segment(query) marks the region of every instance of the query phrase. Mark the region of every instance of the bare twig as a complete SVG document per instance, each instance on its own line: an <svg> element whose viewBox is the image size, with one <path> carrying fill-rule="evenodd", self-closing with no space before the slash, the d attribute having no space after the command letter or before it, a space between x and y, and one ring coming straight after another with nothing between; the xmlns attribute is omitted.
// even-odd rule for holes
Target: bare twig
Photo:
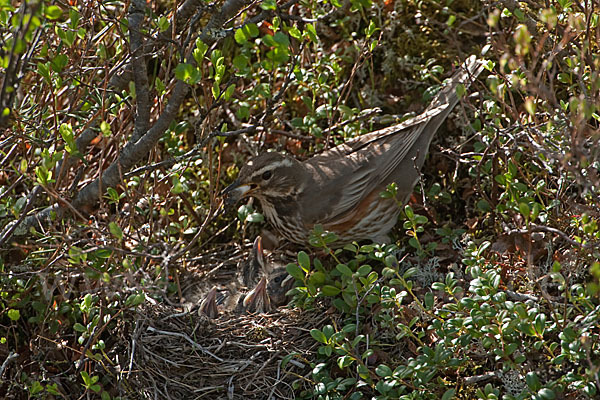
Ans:
<svg viewBox="0 0 600 400"><path fill-rule="evenodd" d="M177 332L170 332L157 329L149 325L147 328L148 331L156 333L163 335L175 337L179 337L184 339L191 344L194 348L198 349L202 352L212 357L218 361L223 362L224 360L203 347L199 344L193 341L188 335Z"/></svg>
<svg viewBox="0 0 600 400"><path fill-rule="evenodd" d="M145 110L138 115L142 120L140 123L136 117L136 130L131 139L121 151L117 159L98 177L84 187L70 204L76 210L82 211L85 207L96 204L101 194L109 187L115 187L122 182L123 175L148 154L162 136L176 116L181 104L189 92L189 86L181 81L177 81L172 91L167 105L152 127L144 129L148 125L142 121L148 116ZM223 5L219 13L214 14L200 35L205 43L213 43L219 38L212 33L222 24L234 15L249 2L237 0L228 0ZM55 204L34 215L29 216L22 221L25 227L18 231L25 234L31 226L39 222L46 223L50 221L50 214L55 213L59 220L64 217L66 210L64 206ZM142 48L141 37L136 37L140 30L132 29L133 38L140 43L132 43L132 51ZM5 241L14 233L16 228L9 226L0 236ZM139 9L132 5L134 27L144 19L138 20ZM190 54L185 62L196 63ZM143 78L138 82L143 88L144 80ZM146 105L138 103L140 107L146 110ZM139 0L137 4L141 7L143 2ZM136 62L142 62L138 58ZM135 135L142 133L139 137Z"/></svg>
<svg viewBox="0 0 600 400"><path fill-rule="evenodd" d="M141 26L144 19L144 12L146 5L145 0L133 0L130 5L129 26L131 55L132 59L132 65L135 72L133 75L135 84L137 114L135 120L135 128L132 137L132 141L136 141L144 135L148 128L150 120L150 114L151 108L149 94L149 83L147 73L147 66L144 55L144 39L140 31Z"/></svg>

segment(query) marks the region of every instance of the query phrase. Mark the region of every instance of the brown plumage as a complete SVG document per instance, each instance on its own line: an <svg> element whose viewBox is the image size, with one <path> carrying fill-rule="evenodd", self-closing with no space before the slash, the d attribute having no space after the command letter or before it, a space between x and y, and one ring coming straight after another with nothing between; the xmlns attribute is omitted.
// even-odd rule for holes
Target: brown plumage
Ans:
<svg viewBox="0 0 600 400"><path fill-rule="evenodd" d="M237 314L270 312L274 309L287 303L288 299L286 294L293 286L294 280L287 272L284 266L267 262L263 253L261 238L260 236L255 239L251 260L244 266L241 275L243 286L252 289L245 294L242 288L232 285L228 291L218 292L216 287L212 288L204 297L199 308L199 313L215 319L219 313L218 308L220 306Z"/></svg>
<svg viewBox="0 0 600 400"><path fill-rule="evenodd" d="M243 272L244 285L254 288L242 298L241 307L239 302L237 308L247 312L257 313L271 311L275 308L286 304L288 300L286 294L293 286L294 280L287 272L284 266L272 263L267 263L263 253L262 240L259 235L255 241L253 247L253 255L248 267ZM260 279L256 285L253 284L260 276Z"/></svg>
<svg viewBox="0 0 600 400"><path fill-rule="evenodd" d="M217 288L213 287L205 296L202 300L198 311L200 315L201 313L212 319L217 318L218 314L217 301Z"/></svg>
<svg viewBox="0 0 600 400"><path fill-rule="evenodd" d="M390 230L395 224L400 210L394 200L381 198L380 193L392 182L397 183L399 199L406 203L417 181L431 141L439 127L459 100L456 90L459 85L469 86L482 70L482 64L472 55L443 88L423 114L399 124L355 138L302 162L289 156L271 152L261 154L250 161L241 169L237 180L223 191L229 203L236 202L242 197L253 196L259 200L266 217L282 236L292 242L303 243L308 241L310 233L316 224L322 225L325 230L337 233L339 244L366 239L385 241Z"/></svg>

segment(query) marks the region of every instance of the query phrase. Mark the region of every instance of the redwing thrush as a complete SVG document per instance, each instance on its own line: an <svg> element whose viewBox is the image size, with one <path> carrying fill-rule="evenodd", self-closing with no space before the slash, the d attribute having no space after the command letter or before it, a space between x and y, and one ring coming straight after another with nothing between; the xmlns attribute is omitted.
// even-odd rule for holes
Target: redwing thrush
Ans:
<svg viewBox="0 0 600 400"><path fill-rule="evenodd" d="M320 223L325 230L336 233L340 244L369 238L375 242L386 241L388 232L395 224L400 211L394 199L383 198L379 195L391 183L396 182L400 201L407 201L419 177L431 140L439 127L459 100L456 90L459 85L469 86L482 70L482 64L472 55L438 94L423 114L396 125L355 138L301 162L289 156L271 152L261 154L248 162L240 171L238 179L223 191L228 203L233 203L243 197L252 196L258 199L267 218L283 237L295 243L306 243L314 226Z"/></svg>
<svg viewBox="0 0 600 400"><path fill-rule="evenodd" d="M258 313L267 312L286 303L288 299L286 293L292 288L294 281L283 266L265 262L260 235L254 242L251 260L243 270L242 279L244 286L254 288L246 294L241 293L233 288L229 296L223 293L217 293L216 287L210 290L200 304L199 313L204 314L210 318L216 318L218 314L218 305L223 304L226 309L232 309L234 313Z"/></svg>
<svg viewBox="0 0 600 400"><path fill-rule="evenodd" d="M288 274L284 266L267 263L263 253L262 240L259 235L255 241L253 247L253 254L252 261L249 268L243 271L243 276L244 284L250 287L259 275L263 275L258 283L241 301L242 309L249 312L266 312L270 311L274 308L285 304L287 300L286 293L292 288L294 281L292 277Z"/></svg>
<svg viewBox="0 0 600 400"><path fill-rule="evenodd" d="M217 318L218 314L217 301L217 288L213 287L205 296L200 305L199 310L199 314L203 314L212 319Z"/></svg>
<svg viewBox="0 0 600 400"><path fill-rule="evenodd" d="M287 303L288 299L286 294L292 287L294 283L294 279L288 274L284 267L278 267L268 275L263 275L257 285L249 292L241 298L236 311L256 313L268 312Z"/></svg>

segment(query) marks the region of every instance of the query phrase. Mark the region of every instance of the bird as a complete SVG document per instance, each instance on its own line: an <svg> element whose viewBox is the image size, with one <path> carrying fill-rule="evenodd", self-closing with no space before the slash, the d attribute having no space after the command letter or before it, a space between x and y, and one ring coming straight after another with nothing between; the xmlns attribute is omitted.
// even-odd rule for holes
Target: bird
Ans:
<svg viewBox="0 0 600 400"><path fill-rule="evenodd" d="M460 84L466 89L482 71L484 63L471 55L438 93L426 110L420 115L395 125L363 135L331 148L304 161L299 161L292 156L275 152L265 152L248 161L241 169L236 180L221 192L227 205L235 204L242 198L252 196L260 202L265 217L285 240L306 245L315 226L320 225L323 230L335 233L338 240L333 245L342 245L356 241L369 240L380 243L389 243L388 233L396 223L401 209L394 198L382 198L381 194L391 182L397 184L397 199L404 204L408 201L418 179L433 136L459 100L457 90Z"/></svg>
<svg viewBox="0 0 600 400"><path fill-rule="evenodd" d="M242 297L237 309L239 311L247 313L261 313L270 312L287 303L288 299L287 292L293 287L294 281L293 277L287 273L284 267L275 268L269 275L263 275L256 286L252 290Z"/></svg>
<svg viewBox="0 0 600 400"><path fill-rule="evenodd" d="M213 287L205 296L202 300L199 307L198 314L200 315L204 315L211 319L214 319L218 317L217 296L217 287Z"/></svg>
<svg viewBox="0 0 600 400"><path fill-rule="evenodd" d="M253 248L251 261L248 265L242 272L242 282L248 287L255 286L252 290L245 295L238 304L238 309L247 312L258 313L271 311L276 308L285 304L288 299L287 292L293 287L294 281L293 277L287 273L285 266L271 262L266 261L262 244L262 237L258 235L253 244ZM260 280L254 285L254 283L259 276Z"/></svg>
<svg viewBox="0 0 600 400"><path fill-rule="evenodd" d="M271 312L276 308L287 303L288 299L287 292L293 287L294 281L293 277L287 273L286 268L279 264L267 262L264 255L261 236L258 236L254 241L251 259L242 269L241 274L242 287L236 284L231 285L229 289L224 291L218 291L217 287L213 287L204 297L201 302L198 311L199 315L204 315L211 319L217 318L219 314L219 306L236 314L261 313ZM253 288L246 292L241 287Z"/></svg>

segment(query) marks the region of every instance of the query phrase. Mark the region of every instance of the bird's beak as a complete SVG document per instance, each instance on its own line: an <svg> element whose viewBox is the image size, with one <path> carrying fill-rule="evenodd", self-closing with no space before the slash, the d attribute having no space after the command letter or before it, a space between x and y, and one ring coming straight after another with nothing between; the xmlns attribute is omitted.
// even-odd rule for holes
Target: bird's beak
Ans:
<svg viewBox="0 0 600 400"><path fill-rule="evenodd" d="M261 236L258 236L254 242L253 247L253 253L248 262L244 264L242 272L243 282L245 286L250 287L255 281L260 274L260 273L265 271L265 265L263 252L262 247L262 241Z"/></svg>
<svg viewBox="0 0 600 400"><path fill-rule="evenodd" d="M213 287L207 294L200 306L199 312L200 312L212 319L217 318L218 312L216 301L217 288Z"/></svg>
<svg viewBox="0 0 600 400"><path fill-rule="evenodd" d="M221 191L220 195L225 197L225 206L231 206L238 202L242 198L248 194L251 190L253 186L247 185L242 185L238 179Z"/></svg>
<svg viewBox="0 0 600 400"><path fill-rule="evenodd" d="M253 257L255 261L259 264L261 272L265 270L265 266L264 255L262 244L262 238L259 234L255 240L253 246Z"/></svg>
<svg viewBox="0 0 600 400"><path fill-rule="evenodd" d="M243 301L243 305L245 310L251 312L265 312L270 310L270 300L266 289L267 287L267 279L264 275L259 282L253 290L246 295Z"/></svg>

